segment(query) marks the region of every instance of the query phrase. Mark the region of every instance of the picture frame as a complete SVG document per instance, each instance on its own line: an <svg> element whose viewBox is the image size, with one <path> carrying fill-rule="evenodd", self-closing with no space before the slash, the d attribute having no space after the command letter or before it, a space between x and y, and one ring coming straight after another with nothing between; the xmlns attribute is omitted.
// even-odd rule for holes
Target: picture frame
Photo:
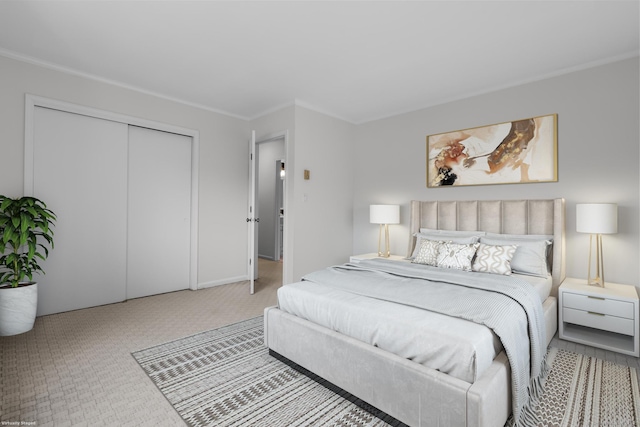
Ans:
<svg viewBox="0 0 640 427"><path fill-rule="evenodd" d="M548 182L558 182L557 141L557 113L529 118L432 135L426 137L427 153L427 188L439 187Z"/></svg>

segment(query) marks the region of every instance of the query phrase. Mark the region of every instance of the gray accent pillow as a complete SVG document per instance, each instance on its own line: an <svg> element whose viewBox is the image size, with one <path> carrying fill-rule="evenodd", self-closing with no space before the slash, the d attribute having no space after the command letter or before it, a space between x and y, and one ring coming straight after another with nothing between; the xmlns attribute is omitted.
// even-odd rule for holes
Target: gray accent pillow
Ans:
<svg viewBox="0 0 640 427"><path fill-rule="evenodd" d="M451 242L444 242L440 248L437 259L437 266L439 267L457 269L467 271L472 271L472 261L476 253L479 243L465 244L459 244Z"/></svg>
<svg viewBox="0 0 640 427"><path fill-rule="evenodd" d="M480 238L480 242L489 245L518 245L511 262L511 268L514 273L534 275L540 277L548 277L550 272L547 256L552 240L546 238L549 236L535 235L502 235L492 234Z"/></svg>
<svg viewBox="0 0 640 427"><path fill-rule="evenodd" d="M416 243L412 254L411 259L415 258L420 247L421 241L427 239L425 240L444 241L451 242L461 244L465 244L476 243L480 237L480 234L463 235L459 235L454 232L443 231L436 233L416 233Z"/></svg>
<svg viewBox="0 0 640 427"><path fill-rule="evenodd" d="M437 266L437 259L439 252L440 248L444 242L424 239L422 239L417 254L413 260L412 263L423 264L433 266Z"/></svg>
<svg viewBox="0 0 640 427"><path fill-rule="evenodd" d="M489 245L481 243L480 242L472 266L473 271L490 273L495 274L508 275L512 275L511 261L516 251L517 245Z"/></svg>

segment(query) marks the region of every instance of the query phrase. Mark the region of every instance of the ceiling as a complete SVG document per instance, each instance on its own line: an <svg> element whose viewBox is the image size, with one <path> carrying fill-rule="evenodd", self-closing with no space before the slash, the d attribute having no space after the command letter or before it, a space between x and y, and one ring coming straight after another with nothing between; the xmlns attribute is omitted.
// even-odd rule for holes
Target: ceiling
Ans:
<svg viewBox="0 0 640 427"><path fill-rule="evenodd" d="M0 54L117 84L248 120L294 103L355 123L361 123L638 55L640 11L638 0L624 1L291 1L106 1L0 1Z"/></svg>

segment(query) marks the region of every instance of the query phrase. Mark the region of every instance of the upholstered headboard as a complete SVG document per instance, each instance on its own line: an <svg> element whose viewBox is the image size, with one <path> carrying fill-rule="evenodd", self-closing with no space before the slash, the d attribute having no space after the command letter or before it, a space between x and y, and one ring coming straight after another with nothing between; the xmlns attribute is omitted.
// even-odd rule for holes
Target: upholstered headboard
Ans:
<svg viewBox="0 0 640 427"><path fill-rule="evenodd" d="M482 231L494 233L517 234L532 234L553 235L552 271L553 285L551 294L557 297L557 289L565 277L565 204L564 199L547 199L545 200L493 200L449 201L411 201L410 230L409 248L408 257L413 251L416 239L414 235L422 228L449 230Z"/></svg>

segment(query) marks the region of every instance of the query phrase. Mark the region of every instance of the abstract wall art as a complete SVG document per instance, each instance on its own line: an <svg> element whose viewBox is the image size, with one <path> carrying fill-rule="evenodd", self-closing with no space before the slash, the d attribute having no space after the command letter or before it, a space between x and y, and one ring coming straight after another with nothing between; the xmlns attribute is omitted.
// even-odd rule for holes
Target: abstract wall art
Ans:
<svg viewBox="0 0 640 427"><path fill-rule="evenodd" d="M427 187L461 186L545 182L557 182L557 114L542 116L485 126L427 136Z"/></svg>

